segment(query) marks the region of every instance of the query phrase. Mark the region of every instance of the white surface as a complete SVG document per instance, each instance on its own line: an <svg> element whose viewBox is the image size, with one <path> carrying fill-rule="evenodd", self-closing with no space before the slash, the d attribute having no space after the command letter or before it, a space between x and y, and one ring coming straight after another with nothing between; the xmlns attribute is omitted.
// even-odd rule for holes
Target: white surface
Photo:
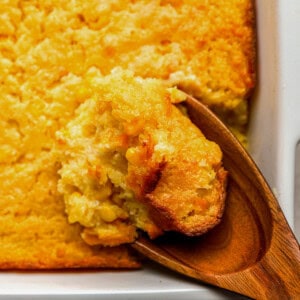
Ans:
<svg viewBox="0 0 300 300"><path fill-rule="evenodd" d="M33 299L33 295L38 299L82 299L130 299L134 300L161 299L167 300L184 299L244 299L235 294L199 284L199 283L185 278L180 275L168 271L161 267L151 263L151 265L146 265L147 271L122 271L72 272L42 273L38 272L34 273L4 273L0 274L0 299Z"/></svg>
<svg viewBox="0 0 300 300"><path fill-rule="evenodd" d="M250 142L252 155L276 194L290 226L294 228L295 176L295 166L296 146L300 138L300 82L299 78L300 70L300 0L287 0L270 1L264 0L257 3L259 58L259 83L257 93L257 100L254 106L250 131L251 138Z"/></svg>
<svg viewBox="0 0 300 300"><path fill-rule="evenodd" d="M279 152L278 159L279 171L277 175L281 193L280 200L285 209L286 215L292 226L294 226L294 184L296 148L297 143L300 139L300 88L299 84L300 60L300 2L297 0L291 1L280 1L279 10L283 13L279 15L279 25L280 31L279 40L280 62L279 60L281 77L279 81L280 105L282 112L279 126L280 130L279 134L281 143L278 147Z"/></svg>
<svg viewBox="0 0 300 300"><path fill-rule="evenodd" d="M251 152L272 187L278 195L282 207L292 227L294 222L294 169L296 141L300 138L300 95L298 86L300 70L299 60L300 34L296 34L300 24L300 0L259 0L257 4L257 14L259 55L258 59L259 73L259 84L254 105L250 130L250 138ZM0 273L0 299L109 299L162 299L166 300L215 299L243 299L239 296L192 281L151 264L141 271L108 272L32 273Z"/></svg>

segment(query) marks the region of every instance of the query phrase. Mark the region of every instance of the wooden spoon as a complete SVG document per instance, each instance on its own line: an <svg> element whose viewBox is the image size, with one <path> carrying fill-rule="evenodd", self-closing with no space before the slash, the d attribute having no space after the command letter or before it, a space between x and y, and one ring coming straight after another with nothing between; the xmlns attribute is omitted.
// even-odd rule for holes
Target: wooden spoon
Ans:
<svg viewBox="0 0 300 300"><path fill-rule="evenodd" d="M188 97L187 106L189 114L193 122L200 128L207 138L219 144L224 154L224 166L229 172L228 195L226 201L226 209L221 223L206 234L197 238L189 238L170 234L156 240L151 240L142 236L131 246L151 259L175 271L210 284L257 299L300 299L300 253L299 246L289 226L277 201L267 183L251 158L222 122L208 109L192 97Z"/></svg>

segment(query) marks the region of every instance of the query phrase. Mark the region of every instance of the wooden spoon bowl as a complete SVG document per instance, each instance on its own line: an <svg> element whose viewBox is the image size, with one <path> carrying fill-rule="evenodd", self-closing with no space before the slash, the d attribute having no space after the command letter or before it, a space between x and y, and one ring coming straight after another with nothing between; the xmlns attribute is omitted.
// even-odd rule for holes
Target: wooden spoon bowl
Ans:
<svg viewBox="0 0 300 300"><path fill-rule="evenodd" d="M188 112L192 120L208 138L219 144L224 154L224 165L229 173L228 193L226 200L226 208L221 223L206 234L197 238L189 238L173 234L167 234L163 237L156 240L150 240L142 235L133 245L134 248L148 257L171 269L196 279L257 299L300 299L300 254L299 245L290 229L277 201L267 183L251 158L246 151L221 121L206 107L193 98L188 96L187 103Z"/></svg>

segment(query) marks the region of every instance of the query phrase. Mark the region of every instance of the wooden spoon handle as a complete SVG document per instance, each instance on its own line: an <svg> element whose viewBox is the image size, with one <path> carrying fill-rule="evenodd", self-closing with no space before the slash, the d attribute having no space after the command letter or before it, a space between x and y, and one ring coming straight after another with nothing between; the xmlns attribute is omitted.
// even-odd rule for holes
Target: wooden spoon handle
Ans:
<svg viewBox="0 0 300 300"><path fill-rule="evenodd" d="M276 300L293 299L300 299L299 279L300 281L299 272L292 267L286 274L278 274L275 270L271 268L269 263L260 263L250 270L247 270L242 277L240 273L238 276L232 275L229 279L228 275L225 279L218 279L218 285L222 287L230 290L250 297L256 299L272 299Z"/></svg>
<svg viewBox="0 0 300 300"><path fill-rule="evenodd" d="M287 299L300 299L300 253L299 246L290 230L287 229L288 225L274 228L274 238L267 253L265 255L260 262L257 263L249 269L234 274L223 276L217 276L217 285L250 297L256 299L276 299L280 300Z"/></svg>

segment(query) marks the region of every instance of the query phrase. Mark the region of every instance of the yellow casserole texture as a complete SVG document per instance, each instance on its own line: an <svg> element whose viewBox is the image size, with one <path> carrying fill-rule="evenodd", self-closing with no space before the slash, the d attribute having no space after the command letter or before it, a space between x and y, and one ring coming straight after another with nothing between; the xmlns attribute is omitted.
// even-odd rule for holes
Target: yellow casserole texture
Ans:
<svg viewBox="0 0 300 300"><path fill-rule="evenodd" d="M253 57L253 8L250 0L141 1L87 0L5 0L0 3L0 203L1 210L0 221L0 267L62 267L66 266L111 265L130 266L134 259L126 254L121 261L125 249L107 252L86 246L80 237L81 227L77 224L69 225L65 215L63 198L57 190L59 164L54 149L56 141L55 134L73 118L76 110L89 95L87 87L90 77L106 75L117 65L142 77L156 77L192 93L223 116L240 131L247 119L247 97L254 84ZM98 250L104 258L99 257Z"/></svg>

